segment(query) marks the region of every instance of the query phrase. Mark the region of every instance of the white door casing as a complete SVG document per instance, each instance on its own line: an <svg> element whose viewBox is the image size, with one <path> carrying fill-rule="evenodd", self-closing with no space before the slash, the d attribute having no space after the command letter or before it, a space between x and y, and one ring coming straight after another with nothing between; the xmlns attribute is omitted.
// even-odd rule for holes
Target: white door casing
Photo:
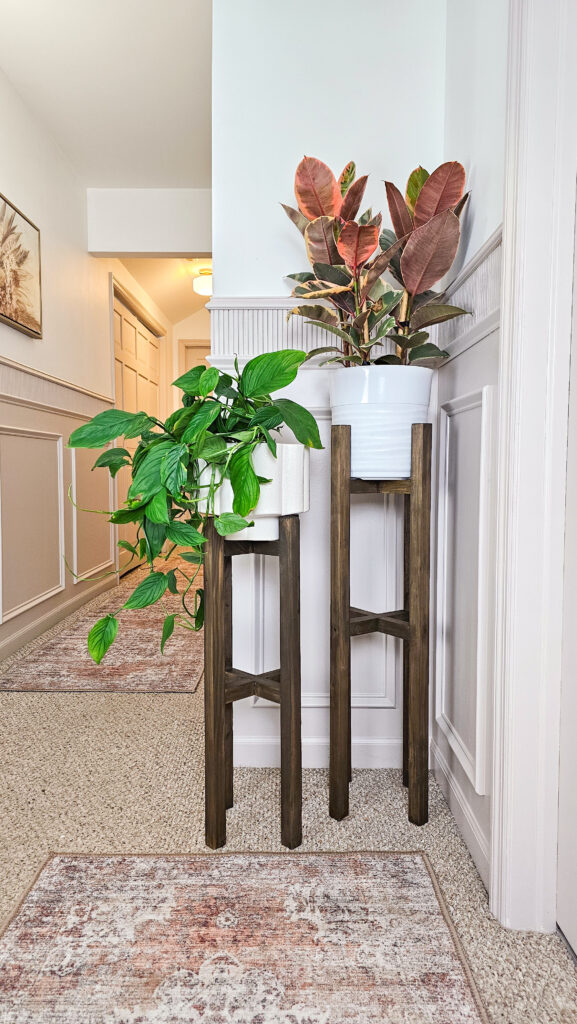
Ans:
<svg viewBox="0 0 577 1024"><path fill-rule="evenodd" d="M567 474L563 643L559 777L558 873L557 892L557 922L577 954L577 745L575 741L577 734L577 632L574 627L577 607L577 306L574 301L571 349L571 374ZM577 245L574 267L574 296L577 300Z"/></svg>
<svg viewBox="0 0 577 1024"><path fill-rule="evenodd" d="M556 924L557 819L567 427L577 160L577 120L573 112L577 89L577 6L570 0L510 0L507 150L503 242L503 308L500 365L497 487L495 713L492 808L490 905L501 923L514 928L553 931Z"/></svg>

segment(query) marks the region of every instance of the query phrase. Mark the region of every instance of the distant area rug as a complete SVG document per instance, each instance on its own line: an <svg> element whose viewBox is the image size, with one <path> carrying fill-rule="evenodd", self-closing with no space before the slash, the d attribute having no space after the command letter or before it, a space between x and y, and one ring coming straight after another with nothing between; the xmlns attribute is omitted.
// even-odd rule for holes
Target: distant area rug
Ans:
<svg viewBox="0 0 577 1024"><path fill-rule="evenodd" d="M89 630L99 618L119 610L148 570L140 568L122 578L119 586L94 599L9 658L0 662L0 692L37 691L87 691L133 693L140 692L195 692L203 672L203 633L177 627L165 647L164 656L160 650L163 621L167 614L179 611L181 598L167 593L159 604L138 610L123 610L119 615L119 628L117 638L99 666L89 656L86 643ZM162 569L173 568L178 565L178 559L171 559ZM188 604L194 606L194 587ZM183 562L183 568L190 574L190 566Z"/></svg>
<svg viewBox="0 0 577 1024"><path fill-rule="evenodd" d="M49 859L0 940L0 1024L299 1024L476 1024L487 1021L437 883L424 853L262 854L245 853L178 857L57 855Z"/></svg>

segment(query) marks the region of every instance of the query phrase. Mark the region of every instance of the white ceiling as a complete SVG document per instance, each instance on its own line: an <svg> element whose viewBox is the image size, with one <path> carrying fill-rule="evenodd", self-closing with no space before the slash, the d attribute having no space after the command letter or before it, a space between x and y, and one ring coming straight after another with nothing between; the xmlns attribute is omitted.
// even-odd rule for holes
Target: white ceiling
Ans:
<svg viewBox="0 0 577 1024"><path fill-rule="evenodd" d="M61 147L88 187L211 187L211 0L0 0L0 67Z"/></svg>
<svg viewBox="0 0 577 1024"><path fill-rule="evenodd" d="M126 268L151 297L171 323L177 323L202 308L208 301L208 297L198 295L193 289L192 282L200 267L211 268L211 259L159 258L138 257L126 258L121 261Z"/></svg>

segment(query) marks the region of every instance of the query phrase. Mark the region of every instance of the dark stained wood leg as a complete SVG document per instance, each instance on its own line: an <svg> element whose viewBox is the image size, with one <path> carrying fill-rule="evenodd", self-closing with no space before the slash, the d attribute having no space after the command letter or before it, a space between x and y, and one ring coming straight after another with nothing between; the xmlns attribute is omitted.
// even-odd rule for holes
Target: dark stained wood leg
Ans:
<svg viewBox="0 0 577 1024"><path fill-rule="evenodd" d="M205 647L205 841L210 848L216 849L226 844L225 730L224 676L225 672L225 635L223 610L224 602L224 540L215 530L211 520L207 520L205 530L206 537L204 571L205 609L204 641Z"/></svg>
<svg viewBox="0 0 577 1024"><path fill-rule="evenodd" d="M331 541L330 622L330 731L329 812L334 819L341 820L349 814L349 782L351 771L351 685L349 620L350 614L350 425L333 426L331 433Z"/></svg>
<svg viewBox="0 0 577 1024"><path fill-rule="evenodd" d="M231 670L233 666L232 601L232 559L230 555L224 555L224 642L225 664L226 670ZM225 802L227 808L231 808L234 802L233 793L233 705L230 701L225 708Z"/></svg>
<svg viewBox="0 0 577 1024"><path fill-rule="evenodd" d="M409 641L404 639L403 644L403 769L403 785L407 788L409 776L408 763L409 757L408 753L409 747L409 710L410 688L409 684L410 652ZM404 495L404 583L404 595L403 608L408 611L409 605L410 550L410 495Z"/></svg>
<svg viewBox="0 0 577 1024"><path fill-rule="evenodd" d="M281 842L291 850L302 843L302 764L301 741L301 675L300 652L300 560L299 549L300 521L297 515L280 517L279 524L280 629L280 697L281 761Z"/></svg>
<svg viewBox="0 0 577 1024"><path fill-rule="evenodd" d="M409 671L409 687L410 691L408 723L409 757L409 821L421 826L428 821L429 689L429 596L430 544L431 468L432 429L430 424L414 424L412 430L412 449L410 523L409 619L410 624Z"/></svg>

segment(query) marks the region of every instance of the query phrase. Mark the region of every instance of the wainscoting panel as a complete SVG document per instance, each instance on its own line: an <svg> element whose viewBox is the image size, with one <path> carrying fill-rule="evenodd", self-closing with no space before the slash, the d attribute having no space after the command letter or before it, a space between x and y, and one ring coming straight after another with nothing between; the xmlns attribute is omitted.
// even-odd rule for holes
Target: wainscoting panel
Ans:
<svg viewBox="0 0 577 1024"><path fill-rule="evenodd" d="M490 628L489 595L486 590L484 569L491 552L487 544L493 506L492 469L493 386L486 386L480 390L444 403L440 409L439 439L438 568L437 590L438 595L436 650L437 672L436 703L436 720L477 793L484 796L486 790L487 748L488 646ZM467 591L462 587L465 579L469 584Z"/></svg>
<svg viewBox="0 0 577 1024"><path fill-rule="evenodd" d="M110 487L105 472L90 470L97 453L71 450L66 447L71 432L98 412L112 405L110 401L16 366L0 364L0 547L1 553L0 658L4 658L101 591L115 584L113 538L105 516L94 516L75 510L69 496L69 489L83 508L110 509ZM88 580L76 583L73 572ZM102 580L89 578L113 572Z"/></svg>
<svg viewBox="0 0 577 1024"><path fill-rule="evenodd" d="M74 584L80 583L92 576L109 571L115 560L114 541L114 526L109 523L106 515L95 515L92 510L102 512L113 509L113 488L112 481L108 473L101 469L92 469L98 453L90 450L74 449L70 451L72 475L72 495L75 503L72 508L73 528L73 558Z"/></svg>
<svg viewBox="0 0 577 1024"><path fill-rule="evenodd" d="M436 343L451 353L438 375L436 419L437 497L433 560L435 568L433 631L431 657L433 684L432 754L435 771L483 879L488 884L489 865L492 738L492 679L494 648L494 597L491 585L494 558L495 462L496 445L494 397L498 380L499 356L500 233L496 233L461 273L450 290L451 302L473 312L471 316L440 325L434 333Z"/></svg>
<svg viewBox="0 0 577 1024"><path fill-rule="evenodd" d="M64 590L64 522L62 484L63 476L62 435L0 425L0 493L2 556L0 622L6 622Z"/></svg>

